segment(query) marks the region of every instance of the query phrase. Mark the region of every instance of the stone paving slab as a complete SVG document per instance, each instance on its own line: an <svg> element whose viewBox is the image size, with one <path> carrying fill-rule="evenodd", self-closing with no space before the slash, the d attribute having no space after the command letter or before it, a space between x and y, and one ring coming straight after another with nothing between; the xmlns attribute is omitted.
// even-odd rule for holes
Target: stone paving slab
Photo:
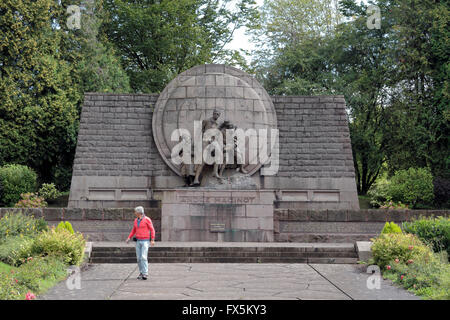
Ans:
<svg viewBox="0 0 450 320"><path fill-rule="evenodd" d="M236 263L224 264L165 264L150 264L149 280L145 281L136 279L139 272L136 264L101 264L89 265L87 269L81 273L81 289L69 290L64 280L38 299L51 300L102 300L106 299L117 300L271 300L401 300L421 300L415 296L403 289L392 286L389 281L382 280L380 289L368 289L366 283L367 279L370 275L363 272L363 268L359 265L289 264L240 264Z"/></svg>

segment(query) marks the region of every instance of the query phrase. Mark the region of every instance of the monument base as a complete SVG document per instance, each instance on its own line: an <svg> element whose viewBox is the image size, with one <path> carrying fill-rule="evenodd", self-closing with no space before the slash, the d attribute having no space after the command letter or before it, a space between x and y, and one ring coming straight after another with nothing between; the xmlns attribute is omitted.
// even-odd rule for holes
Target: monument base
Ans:
<svg viewBox="0 0 450 320"><path fill-rule="evenodd" d="M162 208L161 219L161 241L199 241L230 242L274 242L274 227L273 220L274 209L273 204L275 197L273 190L214 190L199 188L195 190L178 189L160 190L162 194L161 201Z"/></svg>

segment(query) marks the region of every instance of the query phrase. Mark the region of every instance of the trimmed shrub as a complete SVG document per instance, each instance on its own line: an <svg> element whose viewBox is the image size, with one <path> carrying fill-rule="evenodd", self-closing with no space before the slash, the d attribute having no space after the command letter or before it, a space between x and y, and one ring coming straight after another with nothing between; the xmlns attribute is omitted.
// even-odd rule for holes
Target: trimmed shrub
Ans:
<svg viewBox="0 0 450 320"><path fill-rule="evenodd" d="M386 222L386 223L381 232L381 234L398 233L402 233L402 231L400 227L396 224L393 222Z"/></svg>
<svg viewBox="0 0 450 320"><path fill-rule="evenodd" d="M416 260L420 259L426 262L430 261L433 251L427 246L415 235L411 234L388 233L386 234L381 234L378 238L374 239L371 249L373 256L374 263L378 265L383 271L387 265L396 259L398 259L400 263L406 264L410 260Z"/></svg>
<svg viewBox="0 0 450 320"><path fill-rule="evenodd" d="M35 172L30 168L26 166L13 164L8 164L0 168L0 180L2 184L3 188L1 202L7 206L11 207L15 204L20 200L21 194L25 193L34 192L37 186L37 176Z"/></svg>
<svg viewBox="0 0 450 320"><path fill-rule="evenodd" d="M22 199L18 202L16 203L14 207L17 208L40 208L47 207L47 203L44 199L43 197L39 197L38 194L34 193L24 193L26 194L21 194Z"/></svg>
<svg viewBox="0 0 450 320"><path fill-rule="evenodd" d="M42 184L42 185L38 192L39 196L44 198L47 202L54 202L61 194L57 189L54 183L50 183L52 184Z"/></svg>
<svg viewBox="0 0 450 320"><path fill-rule="evenodd" d="M441 217L435 218L430 218L423 218L409 222L404 222L402 225L405 232L417 235L422 241L432 246L433 250L437 252L445 250L450 257L450 218Z"/></svg>
<svg viewBox="0 0 450 320"><path fill-rule="evenodd" d="M70 222L68 221L65 222L61 221L56 228L56 231L65 230L71 233L72 234L74 234L74 231L72 226Z"/></svg>
<svg viewBox="0 0 450 320"><path fill-rule="evenodd" d="M81 263L84 256L85 240L81 233L75 233L73 234L64 229L57 230L53 228L48 231L42 232L34 241L30 251L30 256L35 256L56 255L61 256L64 262L70 265L78 265Z"/></svg>

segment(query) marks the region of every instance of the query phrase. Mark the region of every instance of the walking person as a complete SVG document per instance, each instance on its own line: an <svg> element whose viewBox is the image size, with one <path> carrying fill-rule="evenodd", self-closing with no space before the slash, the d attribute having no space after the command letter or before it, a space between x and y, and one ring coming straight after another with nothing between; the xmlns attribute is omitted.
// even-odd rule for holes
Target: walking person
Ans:
<svg viewBox="0 0 450 320"><path fill-rule="evenodd" d="M147 280L148 274L148 253L149 245L154 246L155 230L152 223L151 219L144 214L144 208L141 206L139 206L134 209L134 213L136 217L133 228L126 241L127 244L134 235L136 239L136 255L140 273L138 277L139 280Z"/></svg>

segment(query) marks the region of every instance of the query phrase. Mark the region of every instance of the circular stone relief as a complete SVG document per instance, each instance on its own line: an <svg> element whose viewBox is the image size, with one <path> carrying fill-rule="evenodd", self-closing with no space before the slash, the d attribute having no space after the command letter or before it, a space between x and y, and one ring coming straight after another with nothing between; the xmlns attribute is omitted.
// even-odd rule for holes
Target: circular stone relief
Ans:
<svg viewBox="0 0 450 320"><path fill-rule="evenodd" d="M152 126L155 143L162 157L168 166L180 176L180 165L174 164L171 160L171 150L180 141L171 141L172 132L177 129L188 129L194 142L194 121L201 121L211 117L214 109L220 111L220 116L217 121L219 125L226 120L243 130L254 129L258 133L258 129L267 129L268 135L268 153L270 157L270 129L277 129L276 115L272 100L263 87L252 77L246 73L235 68L223 65L199 65L180 74L168 84L158 98L153 115ZM246 137L245 170L253 175L262 166L257 157L249 160L249 155L254 155L258 153L250 151L249 141Z"/></svg>

